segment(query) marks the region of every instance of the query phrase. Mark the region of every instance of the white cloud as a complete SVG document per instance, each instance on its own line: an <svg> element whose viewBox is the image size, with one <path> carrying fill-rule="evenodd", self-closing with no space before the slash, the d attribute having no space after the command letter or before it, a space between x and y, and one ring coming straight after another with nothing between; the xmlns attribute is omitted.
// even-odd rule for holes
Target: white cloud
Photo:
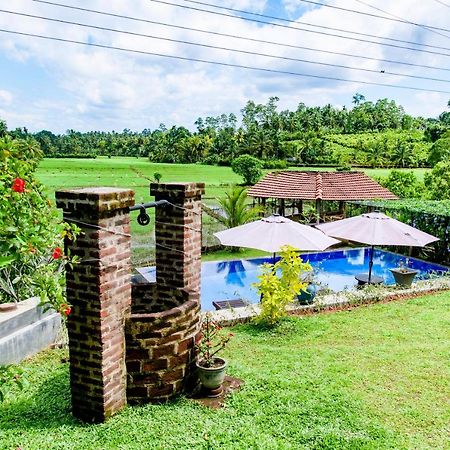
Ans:
<svg viewBox="0 0 450 450"><path fill-rule="evenodd" d="M13 99L13 94L10 92L6 90L1 90L0 88L0 107L4 106L8 106L12 103Z"/></svg>
<svg viewBox="0 0 450 450"><path fill-rule="evenodd" d="M270 95L280 96L280 108L295 108L300 101L320 105L328 103L339 105L350 102L355 91L363 92L367 98L389 97L401 102L412 114L436 115L444 109L449 95L410 92L351 83L222 67L19 36L1 35L0 53L26 67L38 66L50 80L55 96L50 98L28 89L20 93L12 83L0 91L0 114L13 126L25 125L31 129L46 128L63 132L66 128L91 129L111 129L156 127L161 122L182 124L191 127L198 116L219 114L223 112L238 112L249 98L265 103ZM90 29L64 24L0 14L0 27L8 29L157 53L293 72L391 84L409 85L448 90L448 83L427 82L384 74L363 72L198 47L172 42ZM304 32L202 13L147 1L131 3L118 0L91 0L89 8L178 25L331 51L408 61L418 64L446 66L444 57ZM10 9L23 12L169 38L196 42L325 63L350 65L363 69L393 71L407 74L445 78L445 73L436 71L327 54L242 40L64 9L25 0L16 0ZM318 31L299 22L305 22L435 45L448 46L446 39L416 27L341 12L327 8L313 8L304 13L291 25ZM449 19L438 3L418 0L400 0L386 4L380 0L371 3L410 20L446 27ZM227 0L219 5L262 12L267 4L266 0ZM282 0L287 11L298 15L291 0ZM362 10L364 6L352 1L344 6ZM86 2L73 0L71 4L86 7ZM15 106L5 110L6 101ZM31 74L28 82L31 86L34 82Z"/></svg>

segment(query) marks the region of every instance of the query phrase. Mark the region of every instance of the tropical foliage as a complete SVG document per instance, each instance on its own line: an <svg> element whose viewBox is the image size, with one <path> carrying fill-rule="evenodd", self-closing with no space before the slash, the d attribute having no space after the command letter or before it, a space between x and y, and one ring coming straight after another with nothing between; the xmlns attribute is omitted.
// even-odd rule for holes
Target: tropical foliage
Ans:
<svg viewBox="0 0 450 450"><path fill-rule="evenodd" d="M425 174L425 186L427 187L430 197L435 200L446 200L450 199L450 162L446 161L441 161L432 169L431 173Z"/></svg>
<svg viewBox="0 0 450 450"><path fill-rule="evenodd" d="M228 228L230 228L242 225L258 218L258 216L261 211L258 207L249 207L247 203L247 193L245 188L240 186L233 186L230 191L226 192L224 197L218 199L218 202L223 214L215 214L214 217L220 222Z"/></svg>
<svg viewBox="0 0 450 450"><path fill-rule="evenodd" d="M33 295L40 296L43 303L50 304L65 313L70 312L70 306L64 303L64 295L62 269L67 260L61 249L63 236L72 236L77 229L61 222L55 209L48 199L43 187L35 178L34 172L42 156L38 143L31 139L14 139L5 135L0 141L0 302L18 301Z"/></svg>
<svg viewBox="0 0 450 450"><path fill-rule="evenodd" d="M358 93L353 98L353 108L337 108L329 104L321 107L309 106L299 102L297 109L278 111L278 97L271 97L266 104L259 104L249 100L241 112L240 124L235 114L222 114L216 117L199 118L195 121L196 131L191 131L184 127L175 125L167 128L163 123L155 130L145 129L139 132L126 129L121 132L104 132L94 131L83 133L73 130L57 135L46 129L32 135L40 144L46 157L71 157L124 156L147 157L152 162L184 163L229 164L238 156L248 154L264 161L275 160L304 165L319 164L348 165L360 165L372 167L418 167L436 163L448 157L448 135L450 127L450 112L443 112L437 119L427 119L407 115L402 107L391 100L380 99L373 103ZM15 137L22 138L30 136L29 131L22 127L9 133ZM6 128L4 124L0 126L0 133L5 133Z"/></svg>

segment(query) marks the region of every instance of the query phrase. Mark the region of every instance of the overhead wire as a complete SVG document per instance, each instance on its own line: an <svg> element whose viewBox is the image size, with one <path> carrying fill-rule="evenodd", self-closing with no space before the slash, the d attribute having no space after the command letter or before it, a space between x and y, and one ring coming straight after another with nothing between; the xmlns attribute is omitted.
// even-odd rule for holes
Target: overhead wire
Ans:
<svg viewBox="0 0 450 450"><path fill-rule="evenodd" d="M310 30L298 27L271 22L263 21L258 19L238 16L221 12L208 10L200 8L185 5L181 5L161 0L147 0L156 3L165 4L167 5L206 13L230 18L240 20L249 21L286 29L290 29L299 31L333 37L360 42L368 43L407 50L432 54L443 56L450 56L450 54L417 48L397 45L384 42L380 42L364 39L325 32ZM445 50L450 50L450 48L444 47L436 47ZM42 2L45 0L32 0ZM431 47L429 45L423 44L427 47Z"/></svg>
<svg viewBox="0 0 450 450"><path fill-rule="evenodd" d="M90 42L86 42L32 33L28 33L0 28L0 32L11 34L37 38L47 40L70 43L87 46L105 49L109 49L143 55L155 56L175 60L204 63L218 66L244 69L261 72L295 76L309 78L320 79L324 79L332 81L339 81L392 88L399 89L450 94L450 91L435 89L422 88L413 86L396 85L392 84L350 79L345 78L320 75L289 71L259 67L210 60L198 58L187 57L175 55L168 55L163 53L153 52L101 44Z"/></svg>
<svg viewBox="0 0 450 450"><path fill-rule="evenodd" d="M236 39L253 42L268 44L282 47L298 49L327 54L343 56L386 63L402 65L444 71L450 71L450 68L441 67L395 60L380 58L334 51L278 42L219 32L184 26L146 19L96 10L68 5L42 0L33 0L37 2L59 7L87 12L110 17L121 18L128 20L144 23L154 24L166 27L190 31Z"/></svg>
<svg viewBox="0 0 450 450"><path fill-rule="evenodd" d="M363 15L380 19L391 21L419 26L423 26L432 29L441 31L450 32L450 29L435 26L426 24L421 24L407 20L388 17L352 9L341 7L335 5L331 5L311 0L297 0L304 3L316 5L322 7L330 8L352 13L360 15Z"/></svg>
<svg viewBox="0 0 450 450"><path fill-rule="evenodd" d="M438 78L402 73L394 72L387 70L370 69L361 67L357 67L341 64L329 63L285 56L264 53L244 50L189 41L169 38L165 37L134 32L107 27L87 24L42 16L20 12L0 9L0 13L4 13L54 22L59 23L72 25L105 31L160 40L211 49L220 50L249 55L283 60L286 61L298 62L329 67L334 67L377 74L381 73L393 76L441 82L450 83L450 80Z"/></svg>
<svg viewBox="0 0 450 450"><path fill-rule="evenodd" d="M403 43L434 48L447 49L442 47L425 44L412 41L403 40L389 37L381 36L339 28L315 24L303 21L296 20L295 24L305 25L310 27L342 32L379 39L390 40L390 41ZM250 15L267 19L280 21L286 23L291 23L294 21L288 18L264 14L220 5L205 2L197 0L179 0L182 1L198 5L206 6L218 9L235 12L236 13ZM181 5L170 3L174 5L181 6Z"/></svg>
<svg viewBox="0 0 450 450"><path fill-rule="evenodd" d="M436 2L440 4L449 8L450 8L450 4L448 4L441 0L433 0Z"/></svg>
<svg viewBox="0 0 450 450"><path fill-rule="evenodd" d="M414 23L414 22L407 20L408 23L432 33L435 34L442 36L450 40L450 36L435 30L424 25ZM403 20L402 18L394 14L382 9L375 6L367 3L361 0L353 0L363 5L373 9L384 13L390 16L395 18L399 18Z"/></svg>

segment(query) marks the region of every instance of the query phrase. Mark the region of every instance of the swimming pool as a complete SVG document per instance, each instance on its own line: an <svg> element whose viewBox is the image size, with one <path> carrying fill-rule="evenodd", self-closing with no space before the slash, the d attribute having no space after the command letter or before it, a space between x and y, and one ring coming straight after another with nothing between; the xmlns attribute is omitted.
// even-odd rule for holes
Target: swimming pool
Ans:
<svg viewBox="0 0 450 450"><path fill-rule="evenodd" d="M254 259L212 262L202 263L201 284L201 302L203 310L213 310L212 301L218 300L244 299L252 303L259 302L259 297L252 285L257 281L257 277L260 273L260 265L266 262L272 262L272 258L256 258ZM323 285L336 292L348 289L353 289L356 285L355 275L361 273L368 273L369 248L357 248L355 249L303 254L301 256L304 261L309 261L316 273L316 279ZM406 262L405 256L386 251L375 249L374 258L373 274L382 277L386 284L394 284L394 279L389 269L399 266L400 261ZM417 278L427 278L431 272L448 271L447 267L413 258L409 258L408 266L419 271ZM154 282L154 268L144 268L138 270L148 279Z"/></svg>

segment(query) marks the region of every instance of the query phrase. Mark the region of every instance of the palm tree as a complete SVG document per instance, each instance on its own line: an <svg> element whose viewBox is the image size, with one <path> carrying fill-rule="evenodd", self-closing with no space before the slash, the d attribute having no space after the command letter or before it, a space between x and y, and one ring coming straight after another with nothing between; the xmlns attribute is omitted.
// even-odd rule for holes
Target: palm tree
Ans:
<svg viewBox="0 0 450 450"><path fill-rule="evenodd" d="M230 228L242 225L258 218L261 209L257 207L250 207L247 204L247 193L245 187L233 186L230 191L226 192L224 197L218 200L223 213L224 214L216 214L214 217L228 228Z"/></svg>
<svg viewBox="0 0 450 450"><path fill-rule="evenodd" d="M352 103L353 103L357 106L361 104L361 103L365 101L365 96L359 93L356 93L353 97Z"/></svg>

